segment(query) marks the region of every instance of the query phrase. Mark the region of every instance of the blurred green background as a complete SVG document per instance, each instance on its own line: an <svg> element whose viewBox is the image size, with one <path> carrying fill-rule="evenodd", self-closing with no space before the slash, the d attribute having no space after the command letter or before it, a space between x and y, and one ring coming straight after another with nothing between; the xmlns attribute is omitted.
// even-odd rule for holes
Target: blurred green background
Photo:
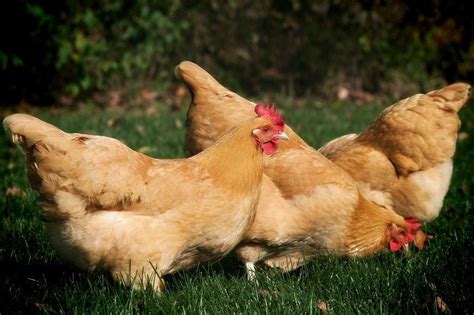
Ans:
<svg viewBox="0 0 474 315"><path fill-rule="evenodd" d="M273 93L299 98L311 97L333 99L347 91L357 99L370 101L374 95L389 95L395 98L437 87L445 83L459 80L474 82L474 20L470 14L474 6L471 1L424 0L418 1L387 1L377 0L355 1L309 1L304 0L224 1L153 0L123 1L102 0L96 1L19 0L5 3L0 11L0 27L3 33L0 45L0 105L11 105L23 102L38 104L72 104L81 99L93 98L96 103L126 103L135 100L148 91L153 91L159 97L170 93L176 83L173 70L178 62L187 59L197 62L232 88L250 95Z"/></svg>

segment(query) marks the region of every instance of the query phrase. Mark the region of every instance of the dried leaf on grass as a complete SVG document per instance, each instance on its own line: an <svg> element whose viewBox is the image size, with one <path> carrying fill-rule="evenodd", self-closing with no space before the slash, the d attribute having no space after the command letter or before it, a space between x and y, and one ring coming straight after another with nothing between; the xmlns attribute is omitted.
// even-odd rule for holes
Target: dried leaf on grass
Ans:
<svg viewBox="0 0 474 315"><path fill-rule="evenodd" d="M278 291L271 291L264 289L260 289L259 291L258 289L258 294L265 297L269 297L278 298L280 295Z"/></svg>
<svg viewBox="0 0 474 315"><path fill-rule="evenodd" d="M155 105L151 105L147 107L146 106L145 113L145 114L149 116L155 114L157 111L157 107Z"/></svg>
<svg viewBox="0 0 474 315"><path fill-rule="evenodd" d="M171 107L170 105L171 110L180 110L184 101L188 95L188 91L183 85L179 85L174 88L171 92Z"/></svg>
<svg viewBox="0 0 474 315"><path fill-rule="evenodd" d="M145 135L145 127L143 125L139 124L135 126L137 127L136 128L138 132L142 135Z"/></svg>
<svg viewBox="0 0 474 315"><path fill-rule="evenodd" d="M108 128L116 127L121 121L121 119L119 118L112 118L108 119L106 123Z"/></svg>
<svg viewBox="0 0 474 315"><path fill-rule="evenodd" d="M458 139L457 137L458 142L461 142L465 140L469 137L469 134L466 132L459 132L458 135Z"/></svg>
<svg viewBox="0 0 474 315"><path fill-rule="evenodd" d="M437 296L436 299L436 305L438 310L442 313L450 313L449 307L447 305L440 296Z"/></svg>
<svg viewBox="0 0 474 315"><path fill-rule="evenodd" d="M425 233L423 231L419 230L418 230L415 235L414 243L416 247L420 250L423 250L427 238Z"/></svg>
<svg viewBox="0 0 474 315"><path fill-rule="evenodd" d="M154 150L151 147L147 146L142 146L144 147L140 147L138 150L138 152L142 153L143 154L147 154L151 152L152 151Z"/></svg>
<svg viewBox="0 0 474 315"><path fill-rule="evenodd" d="M347 88L340 86L338 89L337 94L337 98L342 101L345 100L347 100L349 96L349 90Z"/></svg>
<svg viewBox="0 0 474 315"><path fill-rule="evenodd" d="M36 302L35 304L34 302L34 308L38 311L45 312L45 311L49 312L53 310L49 304L40 303Z"/></svg>
<svg viewBox="0 0 474 315"><path fill-rule="evenodd" d="M142 89L140 93L141 98L146 102L150 102L155 100L157 98L158 94L156 91L148 89Z"/></svg>
<svg viewBox="0 0 474 315"><path fill-rule="evenodd" d="M316 306L321 312L321 313L325 315L329 314L329 308L326 302L322 301L318 301Z"/></svg>
<svg viewBox="0 0 474 315"><path fill-rule="evenodd" d="M115 91L113 91L109 92L109 99L107 103L108 106L110 107L114 107L119 106L122 102L122 97L123 91L117 90Z"/></svg>
<svg viewBox="0 0 474 315"><path fill-rule="evenodd" d="M26 194L21 188L14 186L13 187L9 187L5 192L5 196L10 197L18 197L22 198L26 196Z"/></svg>

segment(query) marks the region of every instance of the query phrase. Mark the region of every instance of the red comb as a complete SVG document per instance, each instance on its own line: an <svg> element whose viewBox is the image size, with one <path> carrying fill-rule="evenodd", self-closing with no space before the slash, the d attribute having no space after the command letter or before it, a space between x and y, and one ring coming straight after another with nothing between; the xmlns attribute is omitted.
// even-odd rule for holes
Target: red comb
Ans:
<svg viewBox="0 0 474 315"><path fill-rule="evenodd" d="M417 231L421 226L421 225L418 220L412 217L406 217L405 220L409 227L409 230L407 236L408 242L410 242L414 240L415 239L415 235Z"/></svg>
<svg viewBox="0 0 474 315"><path fill-rule="evenodd" d="M274 104L273 103L271 107L269 102L268 101L265 107L260 101L255 107L255 111L258 116L268 118L272 123L274 125L279 129L283 130L284 126L284 121L280 114L276 109Z"/></svg>
<svg viewBox="0 0 474 315"><path fill-rule="evenodd" d="M409 226L410 232L415 232L421 227L421 223L415 218L411 217L406 217L405 220Z"/></svg>
<svg viewBox="0 0 474 315"><path fill-rule="evenodd" d="M419 229L420 229L421 225L421 224L416 218L412 217L406 217L405 220L408 226L408 230L405 236L400 240L395 239L391 239L389 242L389 247L392 252L395 252L401 249L402 245L403 244L408 245L415 240L416 234ZM415 245L418 247L418 246L415 241Z"/></svg>

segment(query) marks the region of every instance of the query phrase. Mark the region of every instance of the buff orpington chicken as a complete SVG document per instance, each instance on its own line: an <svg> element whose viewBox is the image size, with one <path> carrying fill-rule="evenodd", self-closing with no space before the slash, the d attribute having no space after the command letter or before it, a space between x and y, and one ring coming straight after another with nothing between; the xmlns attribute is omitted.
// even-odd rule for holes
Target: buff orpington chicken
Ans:
<svg viewBox="0 0 474 315"><path fill-rule="evenodd" d="M354 134L343 136L330 142L321 148L320 152L349 173L358 183L362 193L368 199L395 211L405 217L414 217L420 221L432 221L438 216L450 183L453 167L452 163L460 121L457 113L468 100L471 89L470 84L456 83L426 94L418 94L403 100L385 109L365 131L358 135ZM200 152L218 138L224 131L228 130L243 120L248 118L255 104L228 90L200 67L190 62L183 62L177 68L177 73L187 85L194 97L193 102L200 106L191 106L188 112L188 118L193 120L188 129L186 148L190 154Z"/></svg>
<svg viewBox="0 0 474 315"><path fill-rule="evenodd" d="M392 208L401 215L414 217L421 221L432 221L438 217L450 184L453 168L453 158L456 147L457 134L460 127L458 112L468 100L471 88L467 83L455 83L438 90L423 94L417 94L386 108L362 133L343 136L332 141L320 148L320 152L344 169L357 181L365 196L384 206Z"/></svg>
<svg viewBox="0 0 474 315"><path fill-rule="evenodd" d="M288 138L283 131L284 123L279 114L272 109L257 105L256 115L238 125L207 150L191 158L171 160L154 159L134 151L116 139L99 136L64 132L54 126L26 114L15 114L5 118L4 127L11 132L14 143L18 143L25 154L29 180L33 188L39 192L44 219L51 242L61 256L79 268L90 271L99 268L109 271L114 278L136 287L151 285L158 292L162 290L164 275L193 266L200 262L219 259L233 249L240 241L254 219L256 205L260 192L263 170L262 150L265 154L273 154L278 146L279 140Z"/></svg>
<svg viewBox="0 0 474 315"><path fill-rule="evenodd" d="M255 263L259 262L288 271L298 267L308 261L317 254L333 253L342 255L365 256L387 248L395 252L411 243L420 225L411 218L405 218L366 199L360 192L357 184L349 174L304 142L290 127L286 126L285 130L291 139L283 143L275 154L264 158L265 164L261 195L258 202L255 220L236 251L240 258L245 262L249 278L254 277ZM238 96L221 85L205 71L194 63L182 62L176 69L177 76L182 79L192 93L192 98L187 117L186 149L191 154L195 154L211 145L229 129L247 117L253 109L254 104ZM225 114L235 110L238 114L231 116Z"/></svg>

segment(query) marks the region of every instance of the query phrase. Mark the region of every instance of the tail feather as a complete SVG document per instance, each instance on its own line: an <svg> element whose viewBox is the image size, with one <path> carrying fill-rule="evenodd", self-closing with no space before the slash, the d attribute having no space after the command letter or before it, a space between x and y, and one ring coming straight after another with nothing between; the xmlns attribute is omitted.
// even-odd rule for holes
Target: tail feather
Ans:
<svg viewBox="0 0 474 315"><path fill-rule="evenodd" d="M39 192L45 217L48 221L63 220L72 216L76 217L83 214L86 208L91 211L99 209L126 209L129 205L138 203L143 192L143 179L152 162L149 158L133 151L117 140L110 138L91 135L64 132L56 127L31 116L23 114L15 114L5 118L3 123L5 128L12 133L14 143L19 144L25 154L28 177L32 188ZM131 182L135 184L123 185Z"/></svg>
<svg viewBox="0 0 474 315"><path fill-rule="evenodd" d="M182 61L175 69L175 73L176 77L184 82L194 96L197 92L197 90L204 91L215 91L228 90L223 86L206 71L195 63L188 61Z"/></svg>
<svg viewBox="0 0 474 315"><path fill-rule="evenodd" d="M332 140L324 145L319 149L319 152L323 154L326 157L330 159L337 156L340 152L345 150L346 148L350 146L357 137L357 134L353 133L354 134L348 134Z"/></svg>
<svg viewBox="0 0 474 315"><path fill-rule="evenodd" d="M433 91L428 93L429 96L435 99L438 97L441 108L452 111L457 112L462 108L467 101L471 93L471 85L464 83L456 83L447 86L439 90Z"/></svg>
<svg viewBox="0 0 474 315"><path fill-rule="evenodd" d="M35 117L25 114L13 114L5 118L3 122L4 128L12 134L12 139L15 144L19 144L25 152L39 141L43 141L47 138L52 139L65 136L66 134L58 128Z"/></svg>

